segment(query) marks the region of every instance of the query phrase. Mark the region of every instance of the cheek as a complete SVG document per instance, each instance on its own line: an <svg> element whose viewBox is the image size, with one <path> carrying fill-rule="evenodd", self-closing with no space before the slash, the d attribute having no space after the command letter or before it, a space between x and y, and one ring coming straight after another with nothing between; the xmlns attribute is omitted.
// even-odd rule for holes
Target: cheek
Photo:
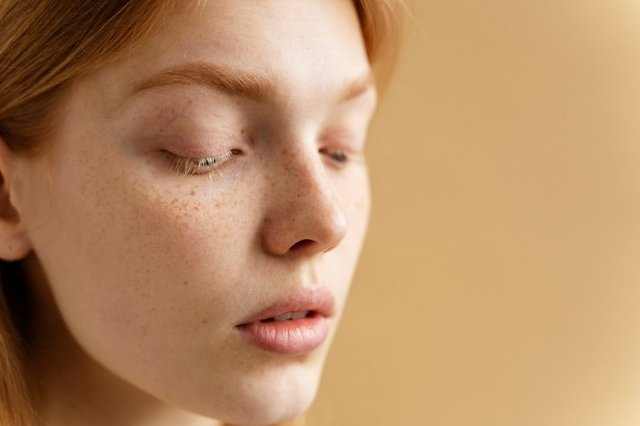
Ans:
<svg viewBox="0 0 640 426"><path fill-rule="evenodd" d="M323 268L326 278L327 284L331 286L338 300L344 303L348 292L367 231L371 206L371 199L369 181L367 170L363 167L355 169L346 179L342 178L334 184L336 195L349 221L348 231L340 245L333 250L325 254L322 261L326 263Z"/></svg>
<svg viewBox="0 0 640 426"><path fill-rule="evenodd" d="M56 207L48 228L48 237L38 248L60 310L77 338L94 353L108 353L115 342L125 345L131 341L130 348L122 351L147 351L152 347L179 341L176 336L192 335L197 328L222 326L233 313L233 289L241 270L236 259L242 257L251 240L246 222L251 213L239 197L230 192L209 192L182 184L161 185L157 182L105 165L91 170L87 168L61 180L56 192ZM65 181L82 183L76 187L64 185Z"/></svg>
<svg viewBox="0 0 640 426"><path fill-rule="evenodd" d="M116 200L122 207L120 222L112 225L119 228L120 236L128 240L127 251L144 255L149 263L167 273L175 269L178 265L185 270L201 268L205 266L221 271L228 264L227 259L234 256L234 250L239 249L238 243L246 239L247 228L242 218L246 217L245 207L235 195L222 193L206 197L196 187L190 188L178 186L168 189L149 189L149 185L139 182L129 184L123 199Z"/></svg>
<svg viewBox="0 0 640 426"><path fill-rule="evenodd" d="M349 174L346 179L334 185L339 200L349 220L349 228L348 233L342 245L348 246L348 250L359 254L360 247L367 231L371 207L371 198L369 177L367 168L363 166L355 168Z"/></svg>

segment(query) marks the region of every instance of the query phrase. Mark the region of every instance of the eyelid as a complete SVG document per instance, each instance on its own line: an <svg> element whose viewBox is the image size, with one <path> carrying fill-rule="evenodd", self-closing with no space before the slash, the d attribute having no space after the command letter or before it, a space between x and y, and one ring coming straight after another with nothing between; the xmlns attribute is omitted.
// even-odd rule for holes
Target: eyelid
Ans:
<svg viewBox="0 0 640 426"><path fill-rule="evenodd" d="M237 149L232 149L222 153L206 157L186 157L178 155L166 150L162 152L169 162L172 170L174 172L181 175L199 175L210 174L225 164L232 158L241 154L241 151Z"/></svg>
<svg viewBox="0 0 640 426"><path fill-rule="evenodd" d="M334 163L340 166L344 165L350 161L350 154L346 150L338 149L321 148L319 151L322 154L328 155Z"/></svg>

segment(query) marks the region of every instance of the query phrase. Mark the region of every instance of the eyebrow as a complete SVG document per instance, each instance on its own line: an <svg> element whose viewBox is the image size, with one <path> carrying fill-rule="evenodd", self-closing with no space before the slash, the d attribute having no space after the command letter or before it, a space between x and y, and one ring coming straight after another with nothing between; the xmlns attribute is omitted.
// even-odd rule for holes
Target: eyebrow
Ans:
<svg viewBox="0 0 640 426"><path fill-rule="evenodd" d="M149 90L179 84L200 86L218 90L230 96L249 99L264 103L277 96L276 81L271 78L241 70L204 62L196 62L179 65L161 72L134 85L134 87L129 96L134 96ZM360 96L375 85L374 75L369 71L344 85L338 97L338 102L345 102Z"/></svg>

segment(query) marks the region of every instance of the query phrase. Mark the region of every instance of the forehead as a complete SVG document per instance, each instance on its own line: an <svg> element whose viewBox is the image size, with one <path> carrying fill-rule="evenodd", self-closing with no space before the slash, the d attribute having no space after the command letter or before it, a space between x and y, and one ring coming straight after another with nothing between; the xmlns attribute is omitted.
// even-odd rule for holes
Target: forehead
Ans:
<svg viewBox="0 0 640 426"><path fill-rule="evenodd" d="M85 81L104 103L101 107L117 109L147 80L169 69L188 63L210 63L225 70L237 70L250 75L259 75L263 80L272 82L275 89L274 94L290 100L292 96L308 99L329 95L365 78L369 72L369 66L356 13L351 0L266 0L256 1L234 0L210 0L191 3L176 15L139 49L90 76Z"/></svg>

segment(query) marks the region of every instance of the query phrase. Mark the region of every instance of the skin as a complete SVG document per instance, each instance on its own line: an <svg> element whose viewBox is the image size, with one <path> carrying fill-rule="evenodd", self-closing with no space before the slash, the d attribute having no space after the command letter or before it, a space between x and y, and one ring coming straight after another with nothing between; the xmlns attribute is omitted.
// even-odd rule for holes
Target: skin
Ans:
<svg viewBox="0 0 640 426"><path fill-rule="evenodd" d="M235 0L211 0L178 15L141 49L77 81L69 89L55 141L47 152L38 158L16 157L1 143L0 165L3 177L2 258L24 260L35 296L37 332L33 361L41 396L39 411L49 425L214 425L220 420L247 425L263 425L293 418L306 411L314 398L329 345L342 310L365 235L370 207L368 176L363 154L366 131L377 100L373 84L342 100L343 87L371 72L355 12L349 1L305 0L284 3L280 0L240 3ZM298 288L327 287L336 298L336 315L330 319L330 338L311 353L285 356L267 352L239 337L234 326ZM272 81L272 91L266 99L251 99L206 86L179 84L157 87L129 96L138 83L172 66L200 61L253 74ZM217 155L233 149L238 151L210 174L186 175L175 170L163 151L191 158ZM348 155L346 163L336 152Z"/></svg>

